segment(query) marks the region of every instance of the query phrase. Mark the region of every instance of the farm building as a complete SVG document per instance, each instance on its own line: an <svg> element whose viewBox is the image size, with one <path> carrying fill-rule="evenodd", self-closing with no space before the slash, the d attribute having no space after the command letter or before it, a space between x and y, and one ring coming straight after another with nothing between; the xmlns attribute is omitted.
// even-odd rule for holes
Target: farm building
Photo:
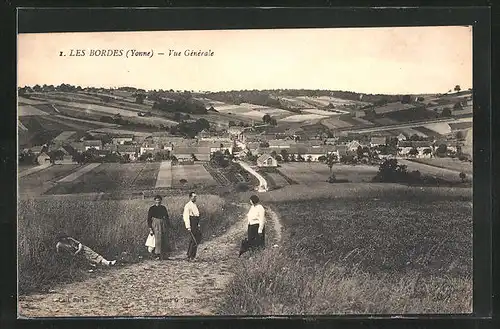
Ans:
<svg viewBox="0 0 500 329"><path fill-rule="evenodd" d="M142 155L147 153L151 153L153 154L160 149L155 145L151 144L152 145L147 144L145 145L140 146L139 150L139 154Z"/></svg>
<svg viewBox="0 0 500 329"><path fill-rule="evenodd" d="M260 167L277 167L278 164L276 159L272 156L269 154L262 154L257 160L257 166Z"/></svg>
<svg viewBox="0 0 500 329"><path fill-rule="evenodd" d="M335 146L328 145L324 146L316 147L300 145L292 146L288 151L289 154L295 156L295 158L302 157L306 161L315 161L313 162L319 161L320 156L325 156L332 153L337 153Z"/></svg>
<svg viewBox="0 0 500 329"><path fill-rule="evenodd" d="M112 139L112 143L114 144L118 144L123 145L127 143L132 143L134 140L134 136L132 135L120 135L122 136L113 137Z"/></svg>
<svg viewBox="0 0 500 329"><path fill-rule="evenodd" d="M273 139L275 140L268 140L269 146L269 148L276 149L290 148L291 146L296 144L296 142L295 141L287 140Z"/></svg>
<svg viewBox="0 0 500 329"><path fill-rule="evenodd" d="M102 150L103 144L101 140L86 140L82 142L86 151L87 150L91 148L93 148L97 150Z"/></svg>
<svg viewBox="0 0 500 329"><path fill-rule="evenodd" d="M172 153L176 158L180 160L183 159L192 159L192 155L194 154L196 158L200 161L209 161L210 159L211 152L209 147L175 147Z"/></svg>
<svg viewBox="0 0 500 329"><path fill-rule="evenodd" d="M117 145L117 147L116 152L121 155L128 155L130 159L130 160L134 161L137 158L138 154L138 150L137 146L133 145Z"/></svg>
<svg viewBox="0 0 500 329"><path fill-rule="evenodd" d="M210 154L217 151L225 152L226 150L230 152L232 155L233 147L233 142L231 141L224 142L220 141L199 141L196 145L196 147L207 148L209 148L210 152Z"/></svg>
<svg viewBox="0 0 500 329"><path fill-rule="evenodd" d="M346 144L347 148L347 150L352 152L357 150L359 146L363 147L359 141L355 140L352 141Z"/></svg>
<svg viewBox="0 0 500 329"><path fill-rule="evenodd" d="M48 162L50 162L50 157L47 153L43 152L41 152L37 157L37 161L39 165L42 165Z"/></svg>
<svg viewBox="0 0 500 329"><path fill-rule="evenodd" d="M171 144L178 145L188 143L192 143L194 140L183 138L185 137L171 136L151 136L151 138L146 140L145 142L156 143L167 144Z"/></svg>
<svg viewBox="0 0 500 329"><path fill-rule="evenodd" d="M375 137L375 136L371 138L370 143L370 147L380 146L381 145L385 145L386 143L386 137Z"/></svg>
<svg viewBox="0 0 500 329"><path fill-rule="evenodd" d="M208 142L212 142L228 144L232 144L233 142L233 140L232 139L228 137L218 136L209 136L209 137L198 139L198 141Z"/></svg>
<svg viewBox="0 0 500 329"><path fill-rule="evenodd" d="M398 154L401 156L409 156L412 149L415 149L419 152L413 156L420 158L430 158L432 153L433 148L431 143L426 141L404 141L398 143Z"/></svg>
<svg viewBox="0 0 500 329"><path fill-rule="evenodd" d="M402 133L400 133L397 137L398 141L403 141L407 140L407 137Z"/></svg>

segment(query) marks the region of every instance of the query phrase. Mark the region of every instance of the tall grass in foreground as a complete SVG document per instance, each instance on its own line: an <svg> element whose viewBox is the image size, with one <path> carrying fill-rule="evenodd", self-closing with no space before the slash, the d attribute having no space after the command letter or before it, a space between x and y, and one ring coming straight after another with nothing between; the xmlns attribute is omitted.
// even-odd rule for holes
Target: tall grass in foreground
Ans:
<svg viewBox="0 0 500 329"><path fill-rule="evenodd" d="M230 285L227 297L220 306L220 314L320 314L443 313L470 313L472 309L472 215L470 191L464 190L452 197L448 194L441 195L434 189L427 190L426 198L413 198L424 191L418 188L413 195L408 189L406 195L395 189L393 194L389 189L373 198L360 193L356 196L277 202L273 206L281 216L285 233L280 248L270 248L247 259L241 261L234 280Z"/></svg>
<svg viewBox="0 0 500 329"><path fill-rule="evenodd" d="M64 233L74 237L108 259L119 259L125 252L129 261L137 261L139 255L147 254L144 243L149 231L146 221L148 208L153 203L149 200L112 200L100 201L78 200L21 200L18 205L18 272L19 290L21 294L49 288L58 282L77 280L84 277L84 272L87 268L86 263L78 259L56 254L55 245L57 236ZM202 220L201 225L204 238L218 233L236 219L231 210L220 197L209 195L200 195L198 203ZM170 235L179 249L186 248L189 237L186 233L182 219L182 209L188 197L167 197L163 203L167 206L173 226Z"/></svg>
<svg viewBox="0 0 500 329"><path fill-rule="evenodd" d="M469 278L451 277L440 275L422 276L416 271L404 273L384 273L376 274L364 272L356 268L346 268L333 263L321 262L314 265L308 264L301 259L291 258L284 252L272 249L241 262L237 271L237 279L230 284L227 297L220 306L220 314L255 315L355 314L414 313L453 313L470 312L472 307L472 282Z"/></svg>

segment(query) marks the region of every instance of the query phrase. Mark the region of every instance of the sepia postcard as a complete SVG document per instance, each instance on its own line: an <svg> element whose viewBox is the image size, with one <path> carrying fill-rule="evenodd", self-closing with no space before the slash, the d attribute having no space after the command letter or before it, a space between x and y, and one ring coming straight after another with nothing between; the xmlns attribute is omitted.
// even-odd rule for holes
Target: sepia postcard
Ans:
<svg viewBox="0 0 500 329"><path fill-rule="evenodd" d="M472 314L473 280L473 179L472 124L473 113L472 26L422 26L418 27L322 28L46 33L19 33L17 37L18 55L18 316L22 318L53 317L105 317L263 315Z"/></svg>

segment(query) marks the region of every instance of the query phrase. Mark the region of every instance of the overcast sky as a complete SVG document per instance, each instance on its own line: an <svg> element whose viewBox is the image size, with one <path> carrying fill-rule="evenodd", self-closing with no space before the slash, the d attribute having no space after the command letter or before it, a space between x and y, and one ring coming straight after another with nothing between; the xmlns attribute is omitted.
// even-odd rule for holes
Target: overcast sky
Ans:
<svg viewBox="0 0 500 329"><path fill-rule="evenodd" d="M201 90L210 91L252 89L319 89L340 90L367 93L439 93L448 91L458 84L464 89L472 88L472 29L468 27L399 27L395 28L360 28L196 31L122 32L22 34L18 35L18 86L68 83L81 86L110 87L130 86L147 89ZM213 57L168 57L169 50L181 51L189 50L214 51ZM113 57L89 57L90 49L123 49L123 56ZM125 58L126 50L154 51L153 58L141 57ZM71 49L85 49L85 56L69 56ZM67 56L60 56L62 50ZM162 57L157 52L165 52Z"/></svg>

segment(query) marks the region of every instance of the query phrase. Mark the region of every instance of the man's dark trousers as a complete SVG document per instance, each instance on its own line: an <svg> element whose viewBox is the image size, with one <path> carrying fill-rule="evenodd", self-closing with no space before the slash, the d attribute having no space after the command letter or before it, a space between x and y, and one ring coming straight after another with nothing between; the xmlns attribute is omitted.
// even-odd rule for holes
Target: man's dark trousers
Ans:
<svg viewBox="0 0 500 329"><path fill-rule="evenodd" d="M199 217L195 216L190 216L190 226L191 228L190 239L188 247L187 256L192 259L196 257L197 249L199 242L200 244L201 238L201 232L198 225L199 225ZM196 241L192 238L195 237Z"/></svg>

